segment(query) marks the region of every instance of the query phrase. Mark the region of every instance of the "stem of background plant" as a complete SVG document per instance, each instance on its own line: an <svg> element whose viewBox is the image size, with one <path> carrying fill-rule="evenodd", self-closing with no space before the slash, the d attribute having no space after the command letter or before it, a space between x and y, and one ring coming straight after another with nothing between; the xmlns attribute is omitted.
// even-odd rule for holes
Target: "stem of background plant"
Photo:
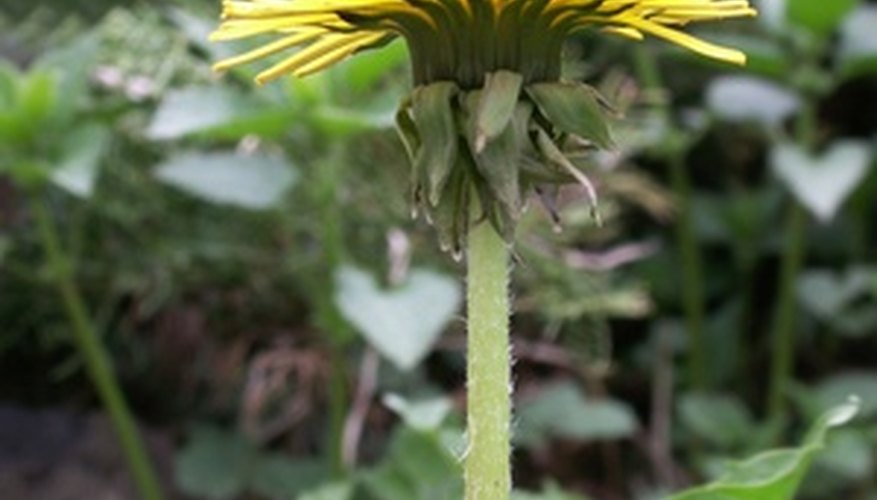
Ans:
<svg viewBox="0 0 877 500"><path fill-rule="evenodd" d="M470 229L468 240L467 302L468 330L467 361L467 424L468 446L465 462L465 500L505 500L509 498L511 487L510 454L511 379L509 336L509 273L508 250L506 244L489 223L482 221Z"/></svg>
<svg viewBox="0 0 877 500"><path fill-rule="evenodd" d="M696 237L692 212L691 182L685 161L685 149L679 149L669 153L669 160L672 186L678 209L678 217L676 225L676 233L678 250L682 260L682 296L688 334L689 352L689 362L688 375L691 386L699 390L705 390L708 385L706 362L706 348L704 336L704 298L702 264Z"/></svg>
<svg viewBox="0 0 877 500"><path fill-rule="evenodd" d="M160 500L162 496L159 484L133 418L127 405L112 368L109 357L102 346L89 318L82 298L74 282L69 260L61 249L57 231L46 206L42 200L34 197L31 206L52 279L61 297L79 353L83 359L89 376L110 418L129 465L131 472L143 500Z"/></svg>
<svg viewBox="0 0 877 500"><path fill-rule="evenodd" d="M793 199L790 203L788 218L786 225L786 240L782 257L779 295L774 318L774 329L772 337L772 365L767 407L769 422L779 422L784 418L786 409L785 400L785 392L792 378L795 338L796 286L805 255L807 220L807 214L802 206ZM796 138L800 146L808 150L814 146L816 130L816 116L815 103L811 101L803 106L797 122Z"/></svg>
<svg viewBox="0 0 877 500"><path fill-rule="evenodd" d="M681 144L670 144L660 153L669 164L672 188L678 209L678 217L676 223L676 234L678 251L682 261L682 298L689 344L689 358L688 379L692 387L702 390L708 388L706 352L703 328L705 312L703 278L701 257L699 252L692 214L692 194L691 181L685 161L687 149ZM646 92L664 92L663 83L653 55L649 53L646 47L638 47L635 53L635 66L638 78ZM667 128L665 135L671 138L679 136L684 132L676 130L672 120L671 110L668 102L662 101L656 110L661 116Z"/></svg>
<svg viewBox="0 0 877 500"><path fill-rule="evenodd" d="M321 325L328 331L331 369L329 385L329 418L328 455L331 469L336 476L342 476L346 473L343 456L343 443L344 425L348 409L347 364L345 359L344 348L351 336L348 326L335 305L335 283L334 278L344 259L344 243L341 212L337 197L345 151L342 146L331 146L330 151L316 169L317 181L316 192L318 208L320 213L321 240L326 273L320 281L317 311Z"/></svg>

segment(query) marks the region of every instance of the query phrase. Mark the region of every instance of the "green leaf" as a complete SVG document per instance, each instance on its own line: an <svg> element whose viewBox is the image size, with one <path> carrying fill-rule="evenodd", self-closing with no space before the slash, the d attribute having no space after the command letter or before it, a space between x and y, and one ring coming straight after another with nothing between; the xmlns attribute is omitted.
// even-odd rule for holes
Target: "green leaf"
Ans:
<svg viewBox="0 0 877 500"><path fill-rule="evenodd" d="M823 223L832 220L846 200L865 177L872 159L870 149L866 143L850 140L845 140L832 143L825 152L818 156L813 156L797 145L789 144L781 144L774 147L770 157L771 165L775 173L801 204Z"/></svg>
<svg viewBox="0 0 877 500"><path fill-rule="evenodd" d="M716 78L711 82L707 92L707 107L721 119L736 122L754 122L769 128L775 128L781 126L786 119L797 111L800 106L800 98L782 87L769 81L757 78L745 76L728 76Z"/></svg>
<svg viewBox="0 0 877 500"><path fill-rule="evenodd" d="M518 413L518 423L514 438L515 442L527 447L541 446L552 437L577 440L618 439L631 436L639 426L635 414L631 408L622 402L613 400L587 400L572 383L561 383L544 389L534 400L521 404Z"/></svg>
<svg viewBox="0 0 877 500"><path fill-rule="evenodd" d="M273 453L260 455L250 470L247 484L248 490L268 498L290 500L295 500L299 498L298 493L307 489L314 487L327 479L322 463L315 460L291 460L280 454Z"/></svg>
<svg viewBox="0 0 877 500"><path fill-rule="evenodd" d="M177 456L175 462L175 471L178 485L185 493L199 497L214 499L230 499L245 491L248 480L248 469L256 460L257 450L242 436L210 427L196 428L190 440Z"/></svg>
<svg viewBox="0 0 877 500"><path fill-rule="evenodd" d="M336 276L337 288L336 303L341 313L366 339L381 354L401 370L411 370L428 354L448 323L454 316L459 307L461 296L460 288L456 280L427 270L413 270L404 284L389 290L380 289L375 281L369 274L352 267L342 267Z"/></svg>
<svg viewBox="0 0 877 500"><path fill-rule="evenodd" d="M307 491L300 495L297 500L351 500L353 497L353 485L348 482L338 482L325 485L313 490Z"/></svg>
<svg viewBox="0 0 877 500"><path fill-rule="evenodd" d="M456 84L449 82L440 82L416 88L412 95L412 116L417 128L420 141L420 147L416 154L414 167L416 183L426 182L429 203L433 206L437 205L457 159L458 151L458 138L451 101L458 91Z"/></svg>
<svg viewBox="0 0 877 500"><path fill-rule="evenodd" d="M860 0L788 0L786 13L789 20L809 30L818 35L825 36L830 35L835 30L846 15L858 4Z"/></svg>
<svg viewBox="0 0 877 500"><path fill-rule="evenodd" d="M81 198L89 198L92 194L97 177L100 163L110 144L110 131L102 126L91 124L73 130L65 141L64 151L60 164L52 171L51 180L54 184Z"/></svg>
<svg viewBox="0 0 877 500"><path fill-rule="evenodd" d="M820 382L815 388L816 401L822 408L840 404L851 394L855 394L861 399L861 418L871 419L877 416L877 372L865 371L849 372L833 375Z"/></svg>
<svg viewBox="0 0 877 500"><path fill-rule="evenodd" d="M839 55L841 70L846 78L850 78L860 75L877 73L877 32L874 28L877 24L877 6L867 5L862 5L849 16L842 25Z"/></svg>
<svg viewBox="0 0 877 500"><path fill-rule="evenodd" d="M7 114L18 100L18 87L21 76L17 69L4 60L0 60L0 116Z"/></svg>
<svg viewBox="0 0 877 500"><path fill-rule="evenodd" d="M731 466L722 477L710 484L685 491L672 496L670 500L716 500L789 499L793 498L813 459L825 447L827 434L830 429L848 423L859 411L859 400L851 397L848 402L829 411L818 420L805 439L803 444L797 448L771 450Z"/></svg>
<svg viewBox="0 0 877 500"><path fill-rule="evenodd" d="M463 498L462 473L459 462L442 443L437 434L419 432L403 427L394 436L388 456L379 466L363 474L362 481L372 498L376 500L458 500Z"/></svg>
<svg viewBox="0 0 877 500"><path fill-rule="evenodd" d="M526 87L527 92L536 104L544 117L557 128L563 131L591 141L599 147L605 149L613 148L613 143L607 122L606 111L601 104L597 93L592 87L579 83L560 82L562 83L542 83L532 84Z"/></svg>
<svg viewBox="0 0 877 500"><path fill-rule="evenodd" d="M500 136L507 128L515 112L520 96L523 79L522 75L508 71L503 70L487 75L484 87L479 96L475 111L474 152L481 153L488 142Z"/></svg>
<svg viewBox="0 0 877 500"><path fill-rule="evenodd" d="M84 35L69 43L54 47L35 61L33 67L41 71L50 71L56 74L58 81L58 88L63 90L63 98L59 99L56 107L56 111L61 120L71 120L89 91L89 80L98 58L100 46L100 37L95 31Z"/></svg>
<svg viewBox="0 0 877 500"><path fill-rule="evenodd" d="M349 58L330 70L343 76L340 80L344 82L344 89L348 92L364 93L372 89L392 71L403 66L408 59L408 49L405 43L398 40L378 49L359 52L356 57Z"/></svg>
<svg viewBox="0 0 877 500"><path fill-rule="evenodd" d="M226 88L215 86L207 87L191 87L169 92L163 99L146 131L147 137L154 140L165 140L176 139L196 134L220 138L238 138L250 133L262 136L273 136L285 131L292 118L292 107L282 106Z"/></svg>
<svg viewBox="0 0 877 500"><path fill-rule="evenodd" d="M583 495L569 493L562 491L555 483L549 483L541 493L534 493L518 490L512 491L511 500L587 500Z"/></svg>
<svg viewBox="0 0 877 500"><path fill-rule="evenodd" d="M208 426L195 428L189 441L178 453L175 460L175 471L177 482L184 492L195 497L221 500L235 498L244 493L253 492L269 498L292 500L298 498L297 494L326 480L326 474L321 463L309 460L291 460L277 453L264 453L242 435Z"/></svg>
<svg viewBox="0 0 877 500"><path fill-rule="evenodd" d="M33 70L21 82L18 102L20 125L36 131L44 127L46 123L56 114L56 106L59 101L59 86L55 73L45 70Z"/></svg>
<svg viewBox="0 0 877 500"><path fill-rule="evenodd" d="M297 174L288 163L276 157L263 155L246 156L232 153L197 153L191 152L177 155L157 167L154 174L161 181L211 203L226 204L253 210L262 210L274 207L281 201L284 194L295 182Z"/></svg>
<svg viewBox="0 0 877 500"><path fill-rule="evenodd" d="M397 394L386 394L383 399L383 403L401 417L407 427L420 431L431 431L438 430L440 426L452 409L452 405L449 399L442 397L418 401L409 401Z"/></svg>
<svg viewBox="0 0 877 500"><path fill-rule="evenodd" d="M746 407L737 399L730 396L710 394L699 394L693 393L684 395L679 404L679 413L682 424L699 438L724 449L744 444L751 438L754 428L754 422Z"/></svg>

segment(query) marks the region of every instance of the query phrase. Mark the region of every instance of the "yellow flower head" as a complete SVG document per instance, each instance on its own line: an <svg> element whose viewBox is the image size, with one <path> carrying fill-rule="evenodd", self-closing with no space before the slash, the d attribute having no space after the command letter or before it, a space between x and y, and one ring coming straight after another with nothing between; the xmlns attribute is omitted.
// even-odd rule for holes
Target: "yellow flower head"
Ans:
<svg viewBox="0 0 877 500"><path fill-rule="evenodd" d="M559 184L576 181L584 187L593 205L597 199L592 184L564 152L570 146L606 149L612 145L604 100L586 84L560 81L561 50L570 33L593 27L636 39L652 34L713 58L739 64L746 60L741 52L702 41L680 30L689 22L755 15L747 0L224 0L223 22L211 39L228 40L263 34L277 34L280 38L259 48L215 64L219 71L295 48L300 49L255 77L260 84L287 74L303 76L323 69L355 53L402 37L408 45L416 88L401 105L395 121L412 163L412 202L437 228L441 245L459 256L470 226L485 218L510 242L530 189L538 191L555 217L550 199ZM478 217L471 214L473 204L482 210Z"/></svg>
<svg viewBox="0 0 877 500"><path fill-rule="evenodd" d="M270 33L279 36L277 40L252 51L218 62L215 69L222 70L297 47L302 49L258 75L256 81L263 83L287 74L302 76L321 70L358 51L381 45L398 36L404 38L410 48L416 84L442 80L455 81L466 87L481 85L485 74L500 69L512 70L523 75L526 82L556 80L559 74L560 51L564 39L573 32L594 27L636 39L652 34L712 58L739 64L746 60L743 53L703 41L680 30L686 23L756 15L747 0L223 0L222 24L212 35L212 41L229 40Z"/></svg>

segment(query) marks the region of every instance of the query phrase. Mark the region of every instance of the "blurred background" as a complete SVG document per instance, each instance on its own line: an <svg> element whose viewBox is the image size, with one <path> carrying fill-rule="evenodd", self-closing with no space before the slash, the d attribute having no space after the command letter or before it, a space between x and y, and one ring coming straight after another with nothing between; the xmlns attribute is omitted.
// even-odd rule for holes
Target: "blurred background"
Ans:
<svg viewBox="0 0 877 500"><path fill-rule="evenodd" d="M459 499L465 399L462 264L439 251L434 231L410 213L407 159L393 129L394 112L410 86L404 44L395 43L303 80L288 79L258 89L250 82L260 63L218 76L210 62L241 50L242 45L207 43L221 7L218 1L1 0L0 28L0 497L11 499L123 499L139 497L74 335L89 324L106 350L169 499ZM569 40L565 77L592 83L618 110L615 151L581 157L580 165L598 185L603 226L593 223L586 197L573 186L560 191L557 223L534 200L518 231L514 275L515 481L520 499L648 499L719 477L728 462L772 447L798 444L819 414L855 393L863 400L859 418L833 434L804 481L799 498L877 500L877 2L850 0L762 1L760 19L693 27L696 33L746 51L751 62L744 69L714 64L658 41L638 44L590 32Z"/></svg>

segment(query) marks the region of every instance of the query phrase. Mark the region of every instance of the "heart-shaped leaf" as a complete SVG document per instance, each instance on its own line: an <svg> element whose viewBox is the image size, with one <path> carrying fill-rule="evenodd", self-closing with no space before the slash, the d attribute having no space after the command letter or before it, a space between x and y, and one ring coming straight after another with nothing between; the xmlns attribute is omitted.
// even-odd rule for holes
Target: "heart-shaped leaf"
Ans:
<svg viewBox="0 0 877 500"><path fill-rule="evenodd" d="M256 210L270 208L278 203L285 192L296 181L296 173L292 167L279 158L261 155L245 156L232 153L183 153L171 159L157 168L155 174L159 180L209 202Z"/></svg>
<svg viewBox="0 0 877 500"><path fill-rule="evenodd" d="M620 401L608 399L602 400L586 399L578 388L569 383L560 383L546 389L535 399L522 404L518 413L518 421L514 438L517 443L527 447L539 447L552 437L574 440L608 440L625 438L633 434L639 426L635 413L628 405Z"/></svg>
<svg viewBox="0 0 877 500"><path fill-rule="evenodd" d="M823 320L828 320L840 313L855 299L870 290L869 274L860 269L854 269L842 276L831 271L821 270L810 271L801 276L798 283L798 297L811 313Z"/></svg>
<svg viewBox="0 0 877 500"><path fill-rule="evenodd" d="M742 76L729 76L716 79L710 84L707 94L707 104L710 110L723 119L731 121L752 121L767 127L775 127L781 125L784 120L797 110L800 104L798 97L782 87L769 81L757 78Z"/></svg>
<svg viewBox="0 0 877 500"><path fill-rule="evenodd" d="M405 284L390 290L381 289L369 274L351 267L344 267L336 274L337 288L336 302L342 315L359 331L376 350L401 370L411 370L427 355L447 324L457 311L461 297L460 287L456 281L443 275L424 270L413 271Z"/></svg>
<svg viewBox="0 0 877 500"><path fill-rule="evenodd" d="M841 206L865 177L871 160L869 147L865 144L857 141L841 141L831 145L829 149L819 156L812 156L796 145L784 144L776 146L771 153L771 163L775 173L794 195L800 203L822 222L827 222L834 218Z"/></svg>

